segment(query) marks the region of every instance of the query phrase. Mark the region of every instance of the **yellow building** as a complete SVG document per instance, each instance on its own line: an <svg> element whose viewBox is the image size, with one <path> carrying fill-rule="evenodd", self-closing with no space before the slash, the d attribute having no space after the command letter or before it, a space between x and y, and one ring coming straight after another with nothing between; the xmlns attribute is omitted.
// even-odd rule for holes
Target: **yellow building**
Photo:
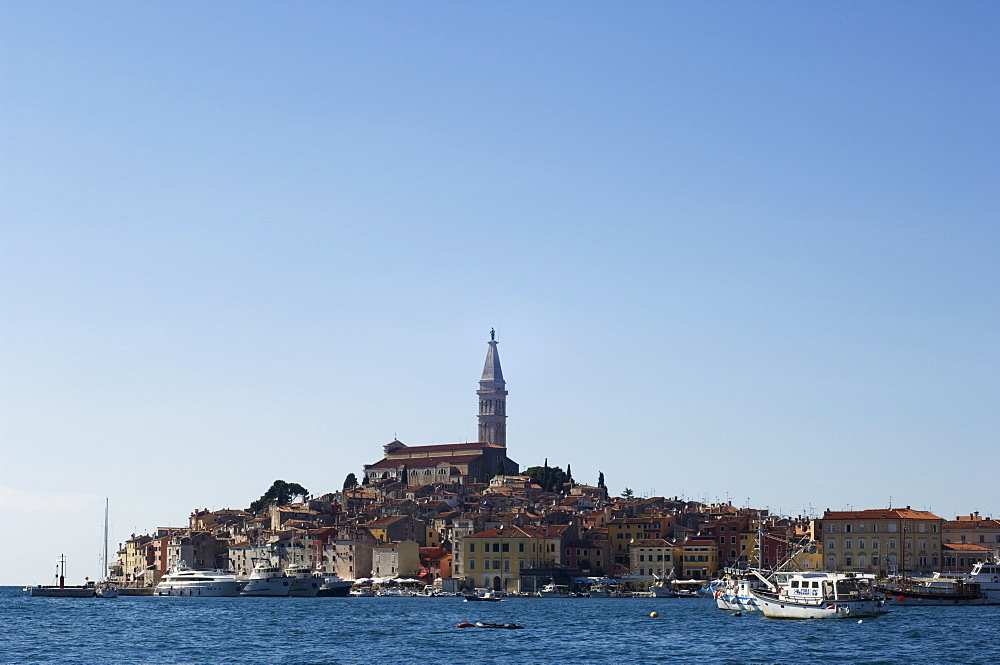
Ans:
<svg viewBox="0 0 1000 665"><path fill-rule="evenodd" d="M559 562L561 539L552 535L543 527L504 525L506 526L487 530L462 538L458 550L460 554L453 563L455 577L464 578L470 587L509 591L520 591L521 570L551 568Z"/></svg>
<svg viewBox="0 0 1000 665"><path fill-rule="evenodd" d="M660 578L668 578L673 572L676 576L681 574L683 549L671 541L664 539L647 539L637 541L631 544L631 557L630 570L633 575L646 576L654 576Z"/></svg>
<svg viewBox="0 0 1000 665"><path fill-rule="evenodd" d="M672 531L675 520L674 516L658 516L644 515L642 516L613 519L607 523L609 541L614 563L624 566L629 566L631 560L630 545L635 541L666 538Z"/></svg>
<svg viewBox="0 0 1000 665"><path fill-rule="evenodd" d="M682 579L710 579L714 577L718 567L718 547L715 541L711 539L689 539L682 545Z"/></svg>
<svg viewBox="0 0 1000 665"><path fill-rule="evenodd" d="M941 568L941 535L943 519L927 511L907 509L873 509L857 511L826 511L821 519L813 522L814 538L822 543L824 561L827 570L870 572L928 572Z"/></svg>

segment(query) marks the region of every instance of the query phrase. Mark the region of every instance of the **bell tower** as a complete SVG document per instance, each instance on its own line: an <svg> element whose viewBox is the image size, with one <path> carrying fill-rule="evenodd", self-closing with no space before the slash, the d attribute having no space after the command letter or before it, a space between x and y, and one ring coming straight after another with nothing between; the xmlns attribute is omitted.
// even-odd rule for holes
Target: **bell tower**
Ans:
<svg viewBox="0 0 1000 665"><path fill-rule="evenodd" d="M506 397L508 393L505 387L497 346L495 331L491 329L489 345L484 368L477 392L479 399L479 441L488 442L506 448Z"/></svg>

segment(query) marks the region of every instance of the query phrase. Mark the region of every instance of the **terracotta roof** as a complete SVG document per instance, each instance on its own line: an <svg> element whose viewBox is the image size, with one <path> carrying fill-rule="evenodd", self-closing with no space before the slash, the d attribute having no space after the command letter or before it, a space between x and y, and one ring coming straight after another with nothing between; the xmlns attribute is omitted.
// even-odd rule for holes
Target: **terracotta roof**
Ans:
<svg viewBox="0 0 1000 665"><path fill-rule="evenodd" d="M970 543L942 543L942 549L945 550L965 551L986 552L991 552L991 549L980 544Z"/></svg>
<svg viewBox="0 0 1000 665"><path fill-rule="evenodd" d="M857 511L826 511L821 519L828 520L885 519L919 519L940 520L941 518L927 511L922 511L907 508L903 509L872 509Z"/></svg>

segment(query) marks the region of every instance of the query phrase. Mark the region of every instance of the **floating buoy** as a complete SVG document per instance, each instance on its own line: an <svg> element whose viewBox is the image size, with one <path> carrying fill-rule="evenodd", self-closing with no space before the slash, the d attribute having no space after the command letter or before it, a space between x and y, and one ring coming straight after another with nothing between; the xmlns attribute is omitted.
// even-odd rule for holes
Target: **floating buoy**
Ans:
<svg viewBox="0 0 1000 665"><path fill-rule="evenodd" d="M659 613L655 611L653 612L651 612L649 616L652 618L656 618L660 615L657 614Z"/></svg>
<svg viewBox="0 0 1000 665"><path fill-rule="evenodd" d="M858 624L862 624L863 622L863 620L859 619L858 622Z"/></svg>
<svg viewBox="0 0 1000 665"><path fill-rule="evenodd" d="M457 624L456 628L463 628L474 627L474 624L467 622L464 622Z"/></svg>
<svg viewBox="0 0 1000 665"><path fill-rule="evenodd" d="M897 597L897 601L900 602L904 602L905 598L902 594Z"/></svg>
<svg viewBox="0 0 1000 665"><path fill-rule="evenodd" d="M735 612L734 616L742 616L742 612L738 611L736 612Z"/></svg>

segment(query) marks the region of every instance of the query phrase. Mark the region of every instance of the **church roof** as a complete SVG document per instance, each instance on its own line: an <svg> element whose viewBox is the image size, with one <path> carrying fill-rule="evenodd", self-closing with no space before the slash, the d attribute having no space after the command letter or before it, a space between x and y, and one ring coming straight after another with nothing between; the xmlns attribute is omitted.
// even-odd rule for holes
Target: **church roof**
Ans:
<svg viewBox="0 0 1000 665"><path fill-rule="evenodd" d="M504 383L500 361L496 346L497 342L494 340L489 341L489 348L487 354L482 377L480 382L491 382Z"/></svg>
<svg viewBox="0 0 1000 665"><path fill-rule="evenodd" d="M396 454L429 453L442 452L448 450L458 450L477 451L487 448L504 449L504 447L487 442L474 442L472 443L437 444L418 446L409 446L393 451Z"/></svg>

